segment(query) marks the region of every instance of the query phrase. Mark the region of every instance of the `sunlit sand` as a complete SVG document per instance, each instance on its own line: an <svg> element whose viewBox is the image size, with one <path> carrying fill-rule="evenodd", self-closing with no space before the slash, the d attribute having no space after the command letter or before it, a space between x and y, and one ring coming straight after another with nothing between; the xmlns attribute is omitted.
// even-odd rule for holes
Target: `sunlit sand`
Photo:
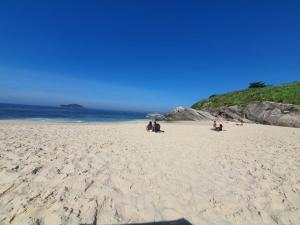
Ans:
<svg viewBox="0 0 300 225"><path fill-rule="evenodd" d="M183 218L193 224L300 224L300 129L250 124L239 126L225 122L223 132L211 131L211 123L202 122L163 123L162 128L165 132L160 134L145 131L146 122L139 121L119 123L89 124L1 121L0 126L0 224L40 224L47 225L70 224L120 224L172 220Z"/></svg>

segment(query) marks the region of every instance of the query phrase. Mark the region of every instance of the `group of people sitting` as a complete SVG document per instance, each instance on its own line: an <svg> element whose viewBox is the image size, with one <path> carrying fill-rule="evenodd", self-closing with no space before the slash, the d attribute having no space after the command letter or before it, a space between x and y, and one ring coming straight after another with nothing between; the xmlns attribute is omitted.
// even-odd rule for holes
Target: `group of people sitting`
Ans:
<svg viewBox="0 0 300 225"><path fill-rule="evenodd" d="M213 122L213 130L218 131L222 131L223 130L223 126L222 123L219 123L219 126L217 126L217 123L215 119Z"/></svg>
<svg viewBox="0 0 300 225"><path fill-rule="evenodd" d="M159 132L164 132L161 129L161 128L160 124L156 121L152 122L153 121L149 121L148 125L146 127L146 131ZM223 131L223 127L222 123L217 119L214 119L213 122L213 126L212 130L219 131ZM244 121L242 120L238 120L240 121L237 121L236 125L242 126ZM217 125L217 120L218 120L218 124Z"/></svg>
<svg viewBox="0 0 300 225"><path fill-rule="evenodd" d="M149 133L149 131L156 132L161 132L160 125L159 123L155 121L152 123L152 121L149 121L148 126L147 124L146 129Z"/></svg>

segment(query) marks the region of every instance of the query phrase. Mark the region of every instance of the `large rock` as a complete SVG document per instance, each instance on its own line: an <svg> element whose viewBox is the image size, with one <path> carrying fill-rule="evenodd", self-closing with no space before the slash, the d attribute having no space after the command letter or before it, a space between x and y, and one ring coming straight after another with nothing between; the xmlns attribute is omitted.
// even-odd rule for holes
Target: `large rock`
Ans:
<svg viewBox="0 0 300 225"><path fill-rule="evenodd" d="M178 108L176 108L164 116L166 121L192 121L209 120L213 120L213 116L210 113L199 110L197 110L190 108L176 107Z"/></svg>
<svg viewBox="0 0 300 225"><path fill-rule="evenodd" d="M207 111L211 113L214 117L221 117L225 120L234 122L241 121L245 122L246 123L254 123L246 118L245 117L244 108L240 106L235 105L233 106L224 106L219 108L207 109Z"/></svg>
<svg viewBox="0 0 300 225"><path fill-rule="evenodd" d="M148 119L160 121L165 120L165 119L164 115L156 113L152 114L148 114L144 117Z"/></svg>
<svg viewBox="0 0 300 225"><path fill-rule="evenodd" d="M250 120L260 123L273 125L293 127L300 127L300 106L296 105L271 102L266 101L264 102L255 102L248 104L248 105L244 110L246 117Z"/></svg>
<svg viewBox="0 0 300 225"><path fill-rule="evenodd" d="M225 119L226 120L233 121L240 120L244 120L243 108L239 106L230 106L228 107L224 106L219 108L211 109L207 110L214 116L217 117L221 117Z"/></svg>

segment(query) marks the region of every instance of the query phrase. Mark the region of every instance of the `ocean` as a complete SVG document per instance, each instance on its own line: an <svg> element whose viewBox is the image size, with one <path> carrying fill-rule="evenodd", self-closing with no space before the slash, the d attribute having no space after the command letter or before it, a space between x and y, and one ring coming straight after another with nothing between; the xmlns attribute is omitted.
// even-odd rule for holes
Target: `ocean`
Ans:
<svg viewBox="0 0 300 225"><path fill-rule="evenodd" d="M108 110L90 109L85 108L81 109L74 109L58 107L38 106L29 105L11 104L6 104L0 103L0 120L31 120L44 121L67 122L103 122L126 121L144 119L146 114L147 113Z"/></svg>

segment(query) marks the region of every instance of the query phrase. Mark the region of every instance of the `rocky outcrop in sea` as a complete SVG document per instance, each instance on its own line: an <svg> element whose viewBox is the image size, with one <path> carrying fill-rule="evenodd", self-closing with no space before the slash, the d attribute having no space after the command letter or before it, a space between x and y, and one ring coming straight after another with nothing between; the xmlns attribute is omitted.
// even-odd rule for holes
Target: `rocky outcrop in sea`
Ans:
<svg viewBox="0 0 300 225"><path fill-rule="evenodd" d="M192 121L209 120L213 120L213 116L209 113L204 111L198 110L197 110L190 108L189 108L178 107L173 110L165 115L164 116L166 121Z"/></svg>
<svg viewBox="0 0 300 225"><path fill-rule="evenodd" d="M148 114L147 113L146 118L155 120L166 121L194 121L209 120L213 120L213 116L208 112L197 110L190 108L177 107L165 115L159 114Z"/></svg>

